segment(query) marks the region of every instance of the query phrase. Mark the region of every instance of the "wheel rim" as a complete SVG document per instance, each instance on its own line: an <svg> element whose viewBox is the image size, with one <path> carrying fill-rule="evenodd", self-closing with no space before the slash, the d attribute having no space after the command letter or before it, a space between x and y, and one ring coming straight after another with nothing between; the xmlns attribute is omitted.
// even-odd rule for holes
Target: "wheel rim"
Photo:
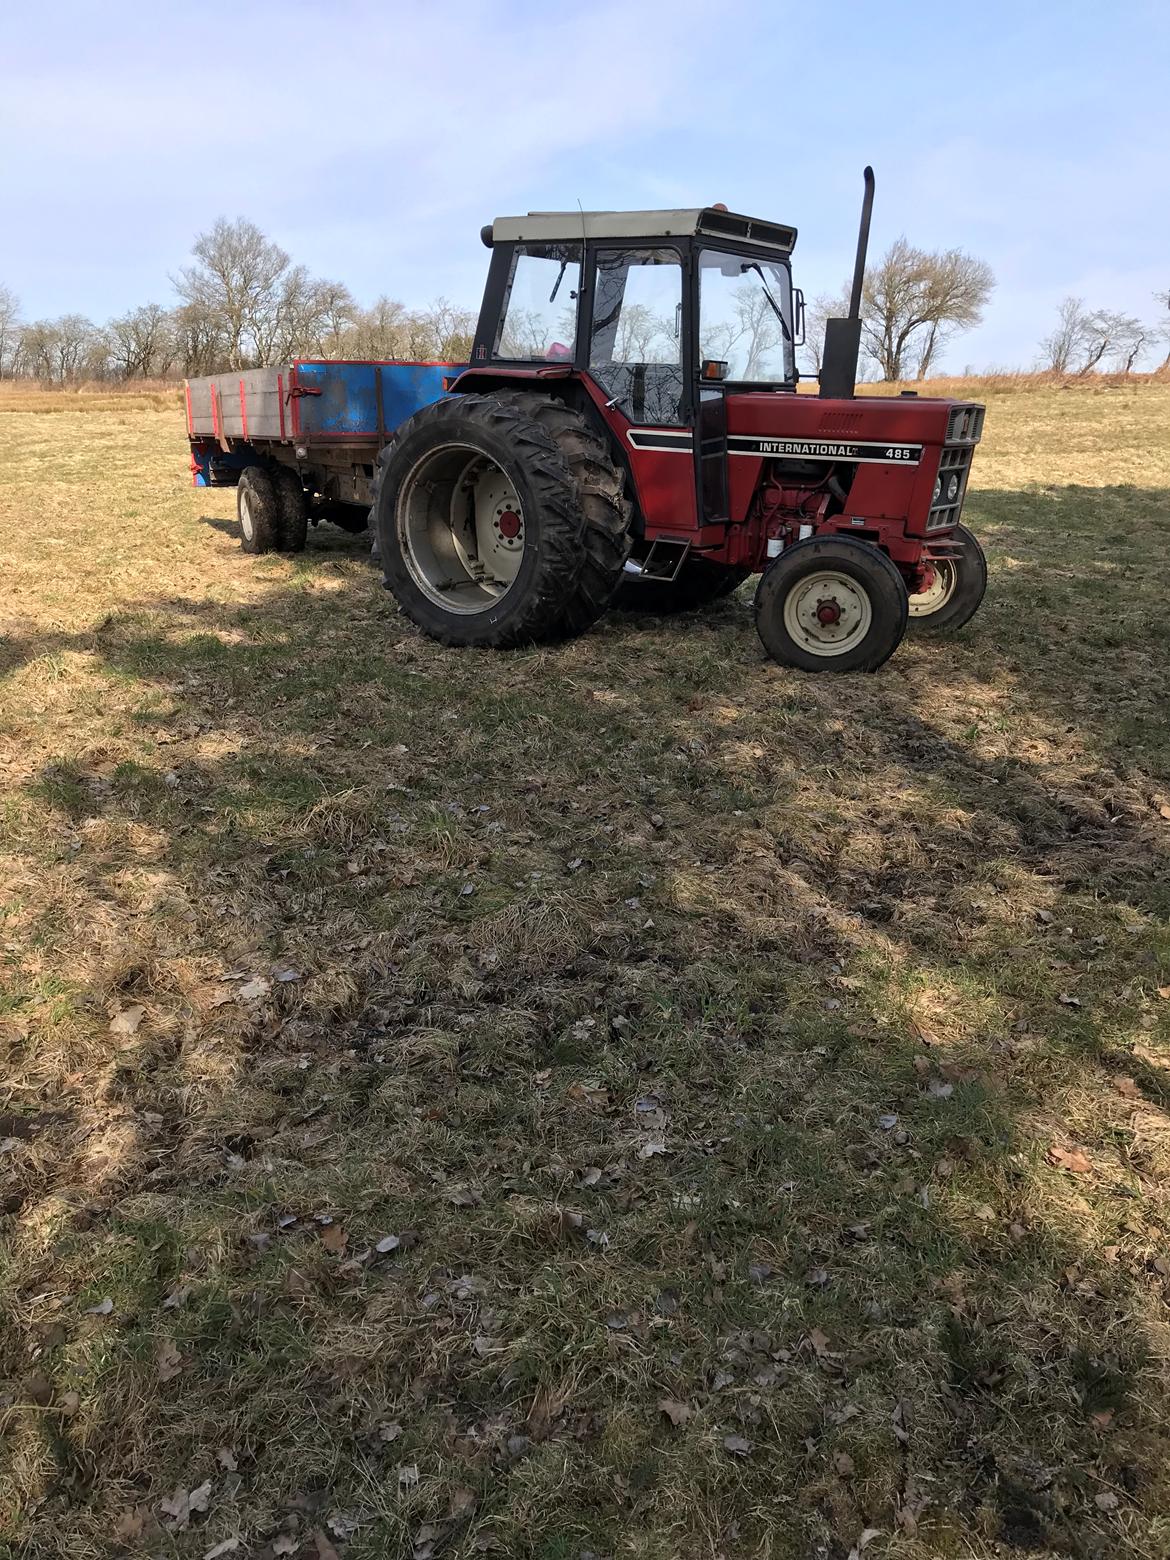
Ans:
<svg viewBox="0 0 1170 1560"><path fill-rule="evenodd" d="M947 559L933 561L934 578L930 587L926 590L909 596L909 611L911 616L920 617L932 615L942 609L952 598L958 582L958 570L955 561Z"/></svg>
<svg viewBox="0 0 1170 1560"><path fill-rule="evenodd" d="M861 582L839 572L827 570L804 576L793 585L785 598L783 616L785 630L793 641L812 654L829 657L840 656L852 650L866 638L873 620L873 609L869 594Z"/></svg>
<svg viewBox="0 0 1170 1560"><path fill-rule="evenodd" d="M255 528L252 507L252 496L250 491L246 489L239 494L239 514L242 532L245 539L251 541L254 537Z"/></svg>
<svg viewBox="0 0 1170 1560"><path fill-rule="evenodd" d="M490 455L464 444L441 447L420 458L404 480L398 502L396 520L399 543L410 577L425 596L444 610L461 615L479 614L497 605L512 587L522 563L526 544L526 530L522 506L511 479Z"/></svg>

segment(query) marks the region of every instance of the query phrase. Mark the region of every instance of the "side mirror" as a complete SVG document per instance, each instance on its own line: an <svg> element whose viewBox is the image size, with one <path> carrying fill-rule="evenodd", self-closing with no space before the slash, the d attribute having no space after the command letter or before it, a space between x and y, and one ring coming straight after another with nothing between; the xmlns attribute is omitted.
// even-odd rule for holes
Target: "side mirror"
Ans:
<svg viewBox="0 0 1170 1560"><path fill-rule="evenodd" d="M805 331L805 299L802 289L796 288L793 293L794 307L794 347L804 345L806 340Z"/></svg>
<svg viewBox="0 0 1170 1560"><path fill-rule="evenodd" d="M707 359L702 361L701 370L701 378L705 381L713 381L720 382L725 380L729 365L728 361L722 360Z"/></svg>

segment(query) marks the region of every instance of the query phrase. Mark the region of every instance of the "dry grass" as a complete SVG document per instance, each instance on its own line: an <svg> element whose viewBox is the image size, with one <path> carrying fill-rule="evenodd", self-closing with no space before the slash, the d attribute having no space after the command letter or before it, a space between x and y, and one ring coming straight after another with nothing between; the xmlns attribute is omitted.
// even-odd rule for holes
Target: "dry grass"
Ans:
<svg viewBox="0 0 1170 1560"><path fill-rule="evenodd" d="M0 1542L34 1560L132 1554L330 1557L503 1554L539 1560L845 1556L876 1527L867 1556L1160 1556L1170 1551L1167 1177L1170 1173L1170 752L1165 715L1165 530L1170 499L1170 385L993 391L969 514L992 556L989 603L955 643L909 642L877 679L806 679L762 661L745 598L666 624L615 616L575 645L508 656L445 653L402 624L354 540L322 527L303 559L245 559L233 538L232 495L188 488L180 414L128 399L40 416L0 409L4 616L0 653L0 1033L4 1047Z"/></svg>

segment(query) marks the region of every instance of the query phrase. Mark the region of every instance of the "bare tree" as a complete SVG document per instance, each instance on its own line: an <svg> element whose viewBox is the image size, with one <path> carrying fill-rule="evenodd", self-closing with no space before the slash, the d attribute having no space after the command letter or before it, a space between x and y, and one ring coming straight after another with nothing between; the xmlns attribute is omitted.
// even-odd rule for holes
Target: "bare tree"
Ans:
<svg viewBox="0 0 1170 1560"><path fill-rule="evenodd" d="M995 283L988 264L957 249L931 253L915 248L903 237L897 240L865 278L862 309L864 349L879 367L883 380L903 380L910 370L921 380L935 364L942 347L954 334L978 324Z"/></svg>
<svg viewBox="0 0 1170 1560"><path fill-rule="evenodd" d="M1167 349L1166 355L1159 367L1159 372L1170 370L1170 288L1154 293L1154 298L1161 312L1158 322L1151 329L1151 339L1165 345Z"/></svg>
<svg viewBox="0 0 1170 1560"><path fill-rule="evenodd" d="M112 367L124 379L139 377L153 378L166 375L174 362L179 346L174 312L152 302L108 321L106 330Z"/></svg>
<svg viewBox="0 0 1170 1560"><path fill-rule="evenodd" d="M1055 373L1082 376L1103 368L1129 374L1151 338L1151 332L1136 317L1109 310L1086 311L1082 299L1071 297L1064 298L1059 308L1057 326L1040 342L1042 367Z"/></svg>
<svg viewBox="0 0 1170 1560"><path fill-rule="evenodd" d="M1062 301L1058 313L1058 321L1052 332L1040 341L1041 368L1059 374L1073 372L1081 357L1087 318L1082 299L1069 296Z"/></svg>
<svg viewBox="0 0 1170 1560"><path fill-rule="evenodd" d="M20 303L15 293L4 284L0 284L0 379L4 376L6 369L11 370L13 358L19 337L20 319Z"/></svg>
<svg viewBox="0 0 1170 1560"><path fill-rule="evenodd" d="M220 218L209 232L198 236L191 249L197 263L183 270L173 284L182 299L219 322L229 368L243 368L252 359L265 361L276 336L282 298L282 289L290 257L248 220L240 217L233 222Z"/></svg>

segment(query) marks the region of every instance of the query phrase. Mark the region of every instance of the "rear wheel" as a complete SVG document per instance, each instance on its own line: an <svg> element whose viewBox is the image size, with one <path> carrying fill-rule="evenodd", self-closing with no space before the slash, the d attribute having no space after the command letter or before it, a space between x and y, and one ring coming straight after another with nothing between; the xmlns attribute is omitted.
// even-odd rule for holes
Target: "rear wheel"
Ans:
<svg viewBox="0 0 1170 1560"><path fill-rule="evenodd" d="M964 626L975 614L982 602L987 584L986 559L978 539L964 525L955 527L954 538L962 547L961 556L934 561L934 581L927 590L909 596L909 626L920 632L941 633L952 632Z"/></svg>
<svg viewBox="0 0 1170 1560"><path fill-rule="evenodd" d="M749 577L751 571L744 568L718 565L701 558L688 557L675 579L669 581L639 580L635 578L623 580L613 604L620 610L666 615L700 608L729 596Z"/></svg>
<svg viewBox="0 0 1170 1560"><path fill-rule="evenodd" d="M908 600L904 582L889 558L872 545L850 537L814 537L788 547L764 575L757 590L754 609L757 631L769 654L779 663L813 671L875 671L889 658L903 637L908 617Z"/></svg>
<svg viewBox="0 0 1170 1560"><path fill-rule="evenodd" d="M280 551L299 552L305 550L309 513L308 500L299 474L290 468L282 467L273 473L273 482L278 506L279 538Z"/></svg>
<svg viewBox="0 0 1170 1560"><path fill-rule="evenodd" d="M272 477L261 466L246 467L241 474L237 488L237 511L241 532L241 545L244 552L251 554L260 554L279 549L280 543L280 514L277 494Z"/></svg>
<svg viewBox="0 0 1170 1560"><path fill-rule="evenodd" d="M499 648L580 633L601 614L617 586L629 543L621 480L601 441L577 413L540 395L456 396L423 409L410 420L380 458L375 509L379 549L386 582L405 611L426 632L448 644Z"/></svg>

